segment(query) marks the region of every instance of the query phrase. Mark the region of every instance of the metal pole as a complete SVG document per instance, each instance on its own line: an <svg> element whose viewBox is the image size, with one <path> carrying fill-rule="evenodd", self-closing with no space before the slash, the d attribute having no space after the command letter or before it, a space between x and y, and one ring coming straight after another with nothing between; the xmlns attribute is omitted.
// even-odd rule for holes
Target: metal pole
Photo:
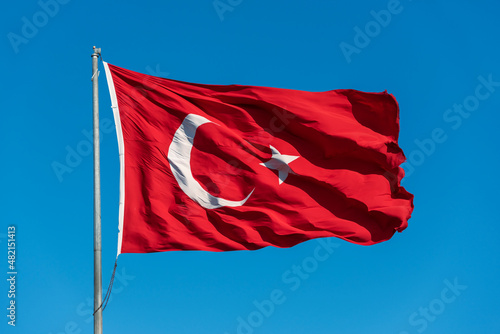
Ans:
<svg viewBox="0 0 500 334"><path fill-rule="evenodd" d="M101 49L94 46L94 52L92 55L92 79L93 101L93 124L94 158L94 310L96 310L101 306L102 300L102 275L101 252L101 214L100 181L100 156L99 133L99 109L98 86L98 59L100 55ZM102 307L94 315L94 334L102 334Z"/></svg>

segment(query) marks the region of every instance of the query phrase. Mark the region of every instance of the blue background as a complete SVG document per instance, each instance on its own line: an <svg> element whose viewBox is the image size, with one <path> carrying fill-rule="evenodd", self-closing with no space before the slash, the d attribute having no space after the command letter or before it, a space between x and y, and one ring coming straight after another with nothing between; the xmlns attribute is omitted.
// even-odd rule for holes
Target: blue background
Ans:
<svg viewBox="0 0 500 334"><path fill-rule="evenodd" d="M100 46L105 61L136 71L198 83L260 85L316 91L344 88L394 93L402 109L400 143L408 158L408 175L403 184L415 197L415 209L408 228L387 242L369 247L355 245L336 239L328 240L337 248L323 261L312 260L319 241L313 240L289 249L269 248L251 252L170 252L151 254L125 254L119 257L118 274L110 303L104 313L104 333L500 333L499 288L498 149L500 86L498 1L444 1L416 0L386 1L297 1L229 0L211 1L78 1L25 1L11 2L0 15L2 59L1 184L2 220L0 224L1 283L0 287L1 333L92 333L93 259L93 218L92 159L86 134L92 127L91 76L92 45ZM119 167L116 135L109 123L103 129L101 147L102 181L103 285L107 287L115 258L117 240ZM17 228L17 327L7 325L7 227L12 224ZM102 125L112 119L109 95L101 64L100 99ZM264 312L254 305L270 299L273 290L281 291L282 299ZM294 266L309 266L308 277L291 272ZM452 106L465 103L470 112L456 113ZM54 170L55 166L66 165L65 172ZM487 87L480 80L494 81Z"/></svg>

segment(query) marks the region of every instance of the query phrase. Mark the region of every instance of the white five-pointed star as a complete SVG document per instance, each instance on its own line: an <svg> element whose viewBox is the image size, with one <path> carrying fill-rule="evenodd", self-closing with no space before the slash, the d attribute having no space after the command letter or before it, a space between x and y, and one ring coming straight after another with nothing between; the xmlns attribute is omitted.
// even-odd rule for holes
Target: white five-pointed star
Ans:
<svg viewBox="0 0 500 334"><path fill-rule="evenodd" d="M289 173L295 174L291 169L288 164L300 157L299 156L283 155L275 148L270 145L271 150L272 154L271 160L260 164L270 169L278 170L280 172L278 173L279 179L279 184L282 184L288 176Z"/></svg>

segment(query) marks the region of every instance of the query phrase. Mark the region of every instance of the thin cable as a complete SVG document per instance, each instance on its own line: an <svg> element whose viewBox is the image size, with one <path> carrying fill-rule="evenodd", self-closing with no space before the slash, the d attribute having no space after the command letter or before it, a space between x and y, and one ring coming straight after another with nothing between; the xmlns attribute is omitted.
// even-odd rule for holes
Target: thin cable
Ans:
<svg viewBox="0 0 500 334"><path fill-rule="evenodd" d="M103 62L104 62L103 58L101 53L99 53L99 57L102 63Z"/></svg>
<svg viewBox="0 0 500 334"><path fill-rule="evenodd" d="M108 288L106 293L104 297L100 306L94 311L93 316L100 309L102 309L103 312L106 307L110 298L113 284L115 277L116 270L117 266L117 263L118 257L115 261L114 267Z"/></svg>
<svg viewBox="0 0 500 334"><path fill-rule="evenodd" d="M97 69L93 74L91 78L91 81L93 81L95 76L96 76L96 73L98 77L100 73L99 69L98 71Z"/></svg>

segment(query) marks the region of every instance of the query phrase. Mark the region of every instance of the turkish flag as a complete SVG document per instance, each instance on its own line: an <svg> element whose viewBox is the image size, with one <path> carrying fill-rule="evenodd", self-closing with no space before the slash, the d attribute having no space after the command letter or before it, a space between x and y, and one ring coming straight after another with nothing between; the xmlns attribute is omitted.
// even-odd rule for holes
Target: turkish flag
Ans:
<svg viewBox="0 0 500 334"><path fill-rule="evenodd" d="M176 250L206 250L210 251L253 250L268 246L289 247L310 239L324 237L337 237L357 244L368 245L387 240L397 231L405 230L413 208L413 196L399 185L404 172L399 166L406 159L398 145L399 121L399 107L393 96L386 93L366 93L353 90L340 90L313 92L255 86L194 84L145 75L105 63L117 129L121 167L119 253L140 253Z"/></svg>

